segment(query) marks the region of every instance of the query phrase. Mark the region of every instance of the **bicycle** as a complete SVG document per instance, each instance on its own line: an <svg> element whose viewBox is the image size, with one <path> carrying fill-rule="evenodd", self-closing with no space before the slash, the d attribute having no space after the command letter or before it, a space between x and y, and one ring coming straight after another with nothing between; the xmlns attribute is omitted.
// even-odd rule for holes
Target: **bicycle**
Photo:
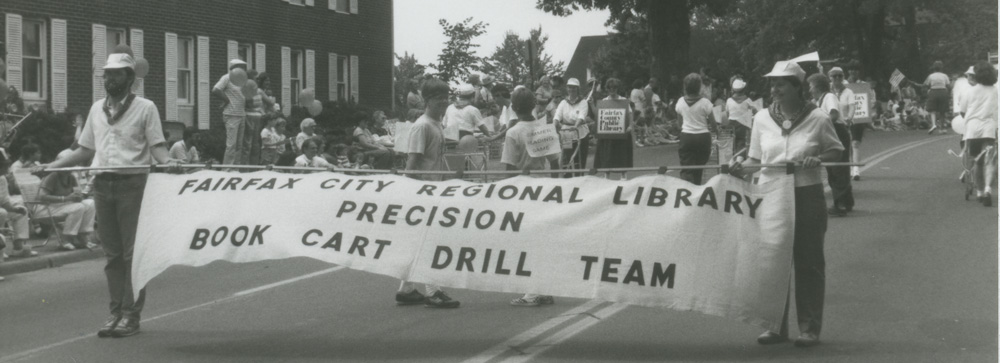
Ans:
<svg viewBox="0 0 1000 363"><path fill-rule="evenodd" d="M968 143L966 143L960 155L949 148L948 153L951 155L962 159L963 171L959 178L965 188L965 192L964 196L966 201L977 191L982 189L975 177L980 167L980 161L983 160L982 165L986 165L986 163L995 163L997 160L997 153L995 145L987 145L979 154L974 157L969 153ZM988 202L984 201L984 204Z"/></svg>

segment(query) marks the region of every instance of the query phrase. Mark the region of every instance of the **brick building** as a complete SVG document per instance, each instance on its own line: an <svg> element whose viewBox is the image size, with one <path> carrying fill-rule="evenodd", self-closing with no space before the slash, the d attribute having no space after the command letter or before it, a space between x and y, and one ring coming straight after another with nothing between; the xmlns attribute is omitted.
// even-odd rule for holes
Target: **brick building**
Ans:
<svg viewBox="0 0 1000 363"><path fill-rule="evenodd" d="M129 44L136 56L145 58L151 67L136 93L155 102L164 121L177 121L200 130L223 128L219 101L210 97L211 88L227 70L228 61L233 58L243 58L252 69L267 72L271 79L271 90L287 113L302 88L315 88L317 101L352 99L362 106L387 110L392 106L393 24L393 0L73 0L2 0L0 4L0 38L7 66L5 79L22 93L26 103L49 103L57 113L68 109L84 113L94 101L104 97L102 66L108 53L118 44Z"/></svg>

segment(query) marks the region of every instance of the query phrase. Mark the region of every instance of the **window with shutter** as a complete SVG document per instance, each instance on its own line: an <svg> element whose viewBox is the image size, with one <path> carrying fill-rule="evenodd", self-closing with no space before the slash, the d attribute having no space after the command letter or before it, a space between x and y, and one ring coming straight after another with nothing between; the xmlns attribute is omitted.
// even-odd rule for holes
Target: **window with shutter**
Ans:
<svg viewBox="0 0 1000 363"><path fill-rule="evenodd" d="M228 68L228 64L231 60L240 58L239 55L239 44L237 41L229 40L227 42L227 60L226 58L227 70Z"/></svg>
<svg viewBox="0 0 1000 363"><path fill-rule="evenodd" d="M107 59L107 37L106 26L99 24L92 24L92 53L93 59L92 63L93 67L92 85L93 95L93 102L105 98L105 91L103 83L103 68Z"/></svg>
<svg viewBox="0 0 1000 363"><path fill-rule="evenodd" d="M359 3L358 5L358 0L350 0L350 13L352 14L356 14L358 13L358 9Z"/></svg>
<svg viewBox="0 0 1000 363"><path fill-rule="evenodd" d="M251 70L255 69L254 48L253 44L247 43L239 43L238 48L238 58L242 60L247 63L247 70Z"/></svg>
<svg viewBox="0 0 1000 363"><path fill-rule="evenodd" d="M68 104L67 91L67 80L66 25L66 20L58 19L51 19L52 45L52 107L57 112L64 112Z"/></svg>
<svg viewBox="0 0 1000 363"><path fill-rule="evenodd" d="M357 103L360 101L359 96L359 65L358 56L351 56L350 62L351 74L350 86L351 90L351 96L354 102Z"/></svg>
<svg viewBox="0 0 1000 363"><path fill-rule="evenodd" d="M306 55L305 60L305 80L306 88L311 88L315 91L316 90L315 69L315 51L311 50L306 50L305 55Z"/></svg>
<svg viewBox="0 0 1000 363"><path fill-rule="evenodd" d="M338 62L338 58L337 54L333 53L329 53L328 58L328 75L329 97L329 101L338 101L338 80L337 76Z"/></svg>
<svg viewBox="0 0 1000 363"><path fill-rule="evenodd" d="M350 75L349 56L337 56L337 90L338 100L343 101L348 101L350 97L349 78Z"/></svg>
<svg viewBox="0 0 1000 363"><path fill-rule="evenodd" d="M177 104L178 98L178 70L177 66L178 56L178 38L176 34L172 33L165 33L165 90L165 109L166 121L178 121L178 108Z"/></svg>
<svg viewBox="0 0 1000 363"><path fill-rule="evenodd" d="M314 0L305 0L305 5L308 6L314 6Z"/></svg>
<svg viewBox="0 0 1000 363"><path fill-rule="evenodd" d="M209 47L210 45L209 38L204 36L197 36L198 46L198 52L197 77L198 81L197 90L198 130L207 130L210 126L210 93L209 56L210 52Z"/></svg>
<svg viewBox="0 0 1000 363"><path fill-rule="evenodd" d="M349 0L329 0L328 7L330 9L342 13L346 13L344 14L350 13L350 4Z"/></svg>
<svg viewBox="0 0 1000 363"><path fill-rule="evenodd" d="M136 59L144 58L144 34L142 30L138 29L130 29L130 46L132 49ZM144 79L137 79L134 93L140 97L144 97Z"/></svg>
<svg viewBox="0 0 1000 363"><path fill-rule="evenodd" d="M302 50L291 50L290 55L290 89L291 105L297 105L299 101L298 96L301 91L304 87L303 85L304 73L304 58Z"/></svg>
<svg viewBox="0 0 1000 363"><path fill-rule="evenodd" d="M22 52L22 16L14 14L7 14L5 23L6 25L6 45L7 49L6 62L7 70L6 74L8 83L20 91L23 91L23 85L22 60L21 56Z"/></svg>
<svg viewBox="0 0 1000 363"><path fill-rule="evenodd" d="M282 110L285 115L289 117L291 110L291 84L290 80L291 74L291 49L288 47L281 47L281 90Z"/></svg>
<svg viewBox="0 0 1000 363"><path fill-rule="evenodd" d="M266 50L266 45L261 43L256 43L255 60L255 68L258 72L262 73L266 72L266 56L265 58Z"/></svg>

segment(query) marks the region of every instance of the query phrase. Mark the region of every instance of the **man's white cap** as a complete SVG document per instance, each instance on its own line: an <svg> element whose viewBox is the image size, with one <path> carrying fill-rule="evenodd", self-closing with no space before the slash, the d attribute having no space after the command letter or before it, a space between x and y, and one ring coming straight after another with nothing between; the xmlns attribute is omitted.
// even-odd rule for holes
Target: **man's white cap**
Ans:
<svg viewBox="0 0 1000 363"><path fill-rule="evenodd" d="M567 86L575 86L579 87L580 85L579 80L575 78L571 78L567 80L566 85Z"/></svg>
<svg viewBox="0 0 1000 363"><path fill-rule="evenodd" d="M135 69L135 62L133 58L126 53L113 53L108 56L107 62L103 69L117 69L126 68Z"/></svg>
<svg viewBox="0 0 1000 363"><path fill-rule="evenodd" d="M741 79L737 79L733 81L732 88L734 90L741 90L745 88L746 87L746 83Z"/></svg>
<svg viewBox="0 0 1000 363"><path fill-rule="evenodd" d="M780 77L795 76L800 82L805 80L805 72L797 63L789 61L777 61L771 72L765 75L765 77Z"/></svg>
<svg viewBox="0 0 1000 363"><path fill-rule="evenodd" d="M236 66L241 65L247 66L247 63L240 59L231 59L229 63L229 69L231 69Z"/></svg>
<svg viewBox="0 0 1000 363"><path fill-rule="evenodd" d="M467 96L475 94L475 87L470 84L464 84L466 85L462 85L457 88L456 93L459 96Z"/></svg>
<svg viewBox="0 0 1000 363"><path fill-rule="evenodd" d="M970 67L965 74L968 75L975 75L975 71L974 66L970 66Z"/></svg>
<svg viewBox="0 0 1000 363"><path fill-rule="evenodd" d="M316 126L316 123L314 119L310 118L306 118L305 120L304 118L300 124L300 128L303 128L311 126Z"/></svg>

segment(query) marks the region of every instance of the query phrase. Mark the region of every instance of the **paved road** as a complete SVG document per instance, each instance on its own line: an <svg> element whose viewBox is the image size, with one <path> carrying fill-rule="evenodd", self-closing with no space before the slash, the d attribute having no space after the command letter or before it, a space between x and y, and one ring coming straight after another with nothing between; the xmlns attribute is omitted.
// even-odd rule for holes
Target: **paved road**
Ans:
<svg viewBox="0 0 1000 363"><path fill-rule="evenodd" d="M957 147L957 137L929 137L920 133L873 133L863 148L866 156L880 156L855 186L858 204L852 216L831 219L826 244L828 284L823 345L806 351L787 345L762 347L753 342L759 329L716 317L558 297L556 305L539 308L517 308L506 304L515 295L462 290L451 291L463 304L461 309L447 311L395 306L391 297L399 283L391 278L343 269L304 258L237 265L221 263L198 268L174 268L151 282L142 334L125 339L99 339L93 334L105 317L107 296L99 259L10 277L0 285L0 362L217 362L408 361L425 362L498 361L540 361L605 362L609 361L956 362L997 361L997 209L964 201L957 178L961 165L945 151ZM637 160L640 165L675 164L675 145L638 149Z"/></svg>

